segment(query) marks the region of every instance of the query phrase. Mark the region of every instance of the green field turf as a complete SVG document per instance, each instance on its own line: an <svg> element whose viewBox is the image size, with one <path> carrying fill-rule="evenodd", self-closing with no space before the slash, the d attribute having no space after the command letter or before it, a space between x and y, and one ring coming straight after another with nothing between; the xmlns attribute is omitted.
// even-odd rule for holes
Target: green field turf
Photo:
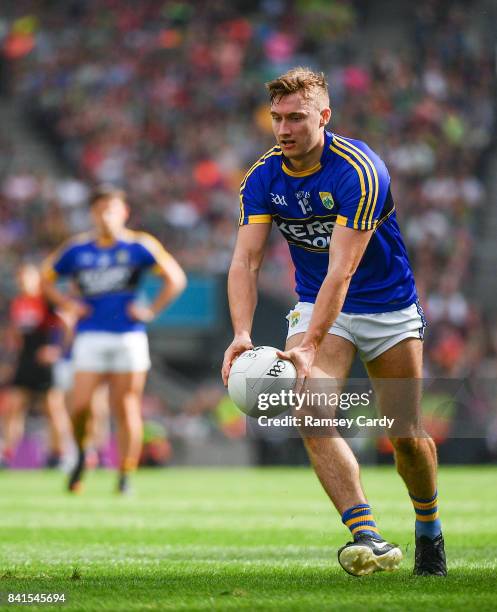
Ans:
<svg viewBox="0 0 497 612"><path fill-rule="evenodd" d="M377 574L362 579L345 575L336 562L336 551L349 537L309 469L176 469L140 472L135 479L135 495L120 499L113 492L115 478L110 471L89 474L84 494L72 497L64 493L61 473L31 472L0 472L0 610L18 607L5 604L6 592L65 593L67 601L63 606L33 605L27 609L94 610L366 610L497 610L497 468L443 468L440 477L440 506L446 540L450 573L447 579L413 577L413 513L402 485L392 467L364 469L363 480L383 535L399 543L406 553L403 569L393 574Z"/></svg>

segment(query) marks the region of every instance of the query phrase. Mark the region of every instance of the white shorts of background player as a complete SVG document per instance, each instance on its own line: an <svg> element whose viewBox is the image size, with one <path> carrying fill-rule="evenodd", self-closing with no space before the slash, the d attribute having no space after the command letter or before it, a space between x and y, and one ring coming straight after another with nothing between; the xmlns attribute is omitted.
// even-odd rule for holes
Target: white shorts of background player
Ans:
<svg viewBox="0 0 497 612"><path fill-rule="evenodd" d="M73 347L73 371L81 371L107 373L130 372L140 372L149 370L151 365L150 358L148 340L146 333L141 331L118 333L90 331L77 334Z"/></svg>

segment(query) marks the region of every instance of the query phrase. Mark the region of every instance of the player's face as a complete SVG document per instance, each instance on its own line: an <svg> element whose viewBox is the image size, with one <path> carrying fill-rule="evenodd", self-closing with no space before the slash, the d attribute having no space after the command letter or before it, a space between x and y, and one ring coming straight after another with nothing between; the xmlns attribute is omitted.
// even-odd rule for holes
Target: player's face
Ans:
<svg viewBox="0 0 497 612"><path fill-rule="evenodd" d="M284 155L289 159L299 160L307 155L322 143L324 124L323 111L319 111L315 103L311 100L306 100L299 91L276 99L271 106L272 125L274 134L278 143L281 147Z"/></svg>
<svg viewBox="0 0 497 612"><path fill-rule="evenodd" d="M41 288L40 281L40 273L36 267L32 265L23 265L19 270L17 279L19 287L22 293L26 295L39 295Z"/></svg>
<svg viewBox="0 0 497 612"><path fill-rule="evenodd" d="M91 208L91 214L93 222L98 232L105 236L113 237L118 235L124 228L129 216L129 210L127 205L120 197L104 197L96 201Z"/></svg>

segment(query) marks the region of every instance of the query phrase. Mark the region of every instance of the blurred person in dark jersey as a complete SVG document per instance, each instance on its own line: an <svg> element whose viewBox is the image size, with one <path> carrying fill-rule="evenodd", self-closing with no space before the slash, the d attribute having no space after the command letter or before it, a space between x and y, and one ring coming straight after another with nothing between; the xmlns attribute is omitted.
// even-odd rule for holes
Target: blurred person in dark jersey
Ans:
<svg viewBox="0 0 497 612"><path fill-rule="evenodd" d="M53 365L60 356L60 322L57 316L42 295L40 272L36 266L28 263L20 266L17 279L20 291L10 304L10 327L8 331L8 346L18 354L10 387L7 393L4 420L3 462L8 465L13 458L17 447L24 433L25 415L30 402L41 399L48 418L49 428L49 449L46 463L47 467L55 467L59 465L64 453L69 434L69 424L62 392L53 385Z"/></svg>

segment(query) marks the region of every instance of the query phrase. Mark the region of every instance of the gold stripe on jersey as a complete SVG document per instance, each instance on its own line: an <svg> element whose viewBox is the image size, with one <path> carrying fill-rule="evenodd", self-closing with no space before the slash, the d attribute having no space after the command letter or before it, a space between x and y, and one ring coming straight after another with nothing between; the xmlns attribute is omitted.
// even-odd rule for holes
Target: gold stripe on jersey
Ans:
<svg viewBox="0 0 497 612"><path fill-rule="evenodd" d="M245 184L248 177L259 163L270 153L276 150L277 146L277 144L263 154L249 169L246 173L243 179L240 188L241 191L244 187L244 183Z"/></svg>
<svg viewBox="0 0 497 612"><path fill-rule="evenodd" d="M369 212L369 217L366 222L366 227L372 228L372 224L374 212L377 203L379 191L379 180L375 165L368 155L351 143L345 140L341 136L334 135L334 142L352 150L356 151L358 156L369 162L373 172L373 186L374 196L372 201L372 205L369 211L369 207L371 203L367 206L363 216L363 222L365 221Z"/></svg>
<svg viewBox="0 0 497 612"><path fill-rule="evenodd" d="M279 145L275 145L256 161L251 167L246 174L241 184L240 189L240 193L245 188L247 180L257 167L263 165L268 158L274 155L282 155L281 149Z"/></svg>
<svg viewBox="0 0 497 612"><path fill-rule="evenodd" d="M53 263L56 261L50 256L43 261L40 269L42 278L47 281L53 282L57 279L58 275L53 266Z"/></svg>
<svg viewBox="0 0 497 612"><path fill-rule="evenodd" d="M245 176L241 184L240 189L240 205L239 226L243 225L245 214L243 198L243 191L246 185L247 181L250 176L255 170L258 167L265 164L265 161L270 157L276 155L283 155L278 144L268 151L256 162L252 166L248 171Z"/></svg>
<svg viewBox="0 0 497 612"><path fill-rule="evenodd" d="M343 226L347 226L347 221L348 221L347 217L341 215L337 215L336 220L335 222L339 225Z"/></svg>
<svg viewBox="0 0 497 612"><path fill-rule="evenodd" d="M249 215L248 218L248 224L255 224L272 223L272 215L270 214L258 214L254 215Z"/></svg>
<svg viewBox="0 0 497 612"><path fill-rule="evenodd" d="M243 225L244 217L244 208L243 195L241 192L239 197L240 201L240 206L239 221L238 225L241 226Z"/></svg>
<svg viewBox="0 0 497 612"><path fill-rule="evenodd" d="M323 165L319 162L314 166L309 169L301 171L292 171L283 161L282 166L283 171L288 175L294 177L303 177L311 175L319 171Z"/></svg>
<svg viewBox="0 0 497 612"><path fill-rule="evenodd" d="M321 219L334 220L335 214L317 215L313 214L307 217L286 217L278 213L275 213L271 216L281 219L285 221L297 221L302 222L307 221L311 219Z"/></svg>
<svg viewBox="0 0 497 612"><path fill-rule="evenodd" d="M77 245L89 241L95 236L90 232L83 232L71 237L66 240L57 248L45 258L41 265L41 272L42 278L50 282L54 281L59 277L54 267L55 263L60 259L64 252Z"/></svg>
<svg viewBox="0 0 497 612"><path fill-rule="evenodd" d="M366 163L352 148L348 146L348 143L342 142L334 138L331 148L333 149L333 146L338 147L342 150L348 153L361 165L365 172L368 184L367 202L363 215L362 210L364 203L364 199L358 206L354 220L354 229L369 229L369 225L365 221L367 212L370 206L373 196L373 183L368 165Z"/></svg>
<svg viewBox="0 0 497 612"><path fill-rule="evenodd" d="M361 197L359 201L358 209L356 215L354 219L353 226L354 229L367 229L365 228L359 228L357 221L363 206L366 195L366 191L364 177L363 173L361 169L350 156L346 154L331 144L330 149L339 155L351 164L355 169L358 175L360 183L361 189Z"/></svg>
<svg viewBox="0 0 497 612"><path fill-rule="evenodd" d="M342 226L347 227L348 219L347 217L341 215L337 215L336 224ZM377 227L378 222L379 221L375 220L373 222L366 227L362 227L361 229L365 231L369 231L371 229L376 229ZM354 229L359 229L355 227Z"/></svg>
<svg viewBox="0 0 497 612"><path fill-rule="evenodd" d="M395 205L387 214L378 220L376 225L375 232L395 211Z"/></svg>
<svg viewBox="0 0 497 612"><path fill-rule="evenodd" d="M166 265L172 256L163 246L157 238L146 232L127 230L124 235L124 239L128 238L140 244L150 252L159 266Z"/></svg>

